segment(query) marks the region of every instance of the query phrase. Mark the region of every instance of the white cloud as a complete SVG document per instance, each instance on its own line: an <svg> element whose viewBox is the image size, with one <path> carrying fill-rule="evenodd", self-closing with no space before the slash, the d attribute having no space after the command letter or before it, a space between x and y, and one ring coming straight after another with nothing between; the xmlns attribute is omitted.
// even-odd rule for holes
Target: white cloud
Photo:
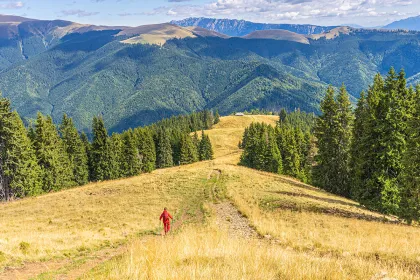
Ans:
<svg viewBox="0 0 420 280"><path fill-rule="evenodd" d="M180 18L196 16L219 17L242 18L262 22L277 22L291 20L310 20L316 23L316 19L336 17L341 18L346 21L350 20L356 23L358 18L367 17L395 17L409 14L405 13L394 13L396 7L413 5L413 1L409 0L212 0L211 2L202 5L184 4L179 4L169 7L161 7L154 10L148 14L164 14Z"/></svg>
<svg viewBox="0 0 420 280"><path fill-rule="evenodd" d="M93 16L99 14L99 12L89 12L82 10L78 9L74 9L72 10L65 10L61 11L61 14L65 16L71 16L86 17Z"/></svg>
<svg viewBox="0 0 420 280"><path fill-rule="evenodd" d="M3 2L8 2L6 3L1 3L0 5L0 9L20 9L24 7L25 6L23 2L21 1L0 1Z"/></svg>

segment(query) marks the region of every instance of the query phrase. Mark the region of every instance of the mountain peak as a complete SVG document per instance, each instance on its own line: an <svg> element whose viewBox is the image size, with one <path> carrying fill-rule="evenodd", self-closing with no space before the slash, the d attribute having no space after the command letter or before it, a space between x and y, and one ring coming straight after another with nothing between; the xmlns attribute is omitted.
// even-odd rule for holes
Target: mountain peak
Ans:
<svg viewBox="0 0 420 280"><path fill-rule="evenodd" d="M420 16L414 16L416 17L412 17L396 21L385 26L382 28L389 29L402 29L409 30L420 31Z"/></svg>
<svg viewBox="0 0 420 280"><path fill-rule="evenodd" d="M266 30L284 30L304 35L320 34L329 31L337 26L321 26L306 24L279 24L257 23L243 20L229 19L203 18L187 18L187 19L176 21L170 21L174 24L185 27L192 26L196 26L220 33L230 36L237 37L245 36L255 31Z"/></svg>

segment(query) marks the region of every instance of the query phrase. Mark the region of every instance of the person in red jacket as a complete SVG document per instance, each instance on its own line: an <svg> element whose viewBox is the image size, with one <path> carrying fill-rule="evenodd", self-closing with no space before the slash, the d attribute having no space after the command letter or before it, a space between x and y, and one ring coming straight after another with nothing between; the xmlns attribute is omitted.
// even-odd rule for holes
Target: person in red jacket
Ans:
<svg viewBox="0 0 420 280"><path fill-rule="evenodd" d="M170 231L170 219L174 219L173 218L169 212L168 212L166 207L165 207L163 212L160 216L160 221L161 219L164 225L164 229L165 235Z"/></svg>

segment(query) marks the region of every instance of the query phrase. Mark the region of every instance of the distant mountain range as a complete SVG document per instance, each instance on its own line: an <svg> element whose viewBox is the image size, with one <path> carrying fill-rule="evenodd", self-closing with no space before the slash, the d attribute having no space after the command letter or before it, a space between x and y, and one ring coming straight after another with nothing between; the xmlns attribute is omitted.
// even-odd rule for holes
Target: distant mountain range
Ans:
<svg viewBox="0 0 420 280"><path fill-rule="evenodd" d="M229 19L201 18L187 18L187 19L176 21L171 21L172 24L185 27L190 26L197 26L231 36L238 37L247 35L255 31L266 30L274 30L278 29L290 31L299 34L307 35L325 33L338 26L320 26L304 24L303 25L297 24L276 24L256 23L243 20Z"/></svg>
<svg viewBox="0 0 420 280"><path fill-rule="evenodd" d="M415 16L417 17L412 17L394 22L383 27L386 29L398 29L413 30L420 31L420 16Z"/></svg>
<svg viewBox="0 0 420 280"><path fill-rule="evenodd" d="M217 109L223 114L258 108L277 110L284 107L290 110L297 108L307 111L318 112L319 104L329 83L338 88L344 81L355 102L361 90L366 89L377 72L386 73L392 65L397 69L404 68L411 83L420 82L420 32L358 29L347 27L329 27L288 25L301 33L280 29L255 30L239 38L224 34L216 30L226 30L226 21L218 21L211 30L198 26L183 27L167 23L134 27L100 26L81 24L65 21L43 21L10 16L0 16L0 89L22 116L29 118L35 117L37 110L50 115L58 122L64 112L73 117L80 130L90 129L92 116L102 115L111 132L147 124L168 116L206 109ZM236 30L246 34L245 29L237 27Z"/></svg>

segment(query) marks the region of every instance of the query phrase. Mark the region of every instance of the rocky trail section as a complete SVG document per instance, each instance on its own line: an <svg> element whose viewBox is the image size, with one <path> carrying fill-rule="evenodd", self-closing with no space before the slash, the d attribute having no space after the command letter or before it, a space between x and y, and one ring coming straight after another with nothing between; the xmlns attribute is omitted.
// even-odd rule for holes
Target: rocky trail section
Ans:
<svg viewBox="0 0 420 280"><path fill-rule="evenodd" d="M247 218L242 215L235 207L232 203L227 201L222 203L213 204L213 208L215 212L216 216L216 225L227 230L230 237L253 238L258 238L259 236L255 229L251 227Z"/></svg>

